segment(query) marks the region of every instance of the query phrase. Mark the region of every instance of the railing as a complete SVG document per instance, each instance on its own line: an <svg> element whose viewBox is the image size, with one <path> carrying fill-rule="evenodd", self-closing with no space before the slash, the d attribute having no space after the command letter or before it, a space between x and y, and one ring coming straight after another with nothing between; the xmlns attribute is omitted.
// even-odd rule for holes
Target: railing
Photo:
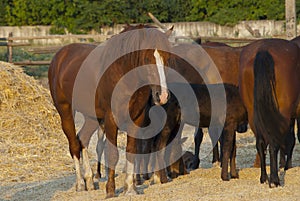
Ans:
<svg viewBox="0 0 300 201"><path fill-rule="evenodd" d="M93 43L100 43L106 40L112 36L110 35L54 35L44 36L22 37L14 37L12 32L7 38L0 38L0 46L7 46L7 62L17 65L25 66L34 65L49 65L51 61L50 60L34 61L30 60L18 61L13 61L14 53L13 49L16 47L20 47L22 46L27 47L27 51L36 54L43 54L54 53L58 51L61 47L69 43L76 41L76 42ZM241 44L246 44L258 39L260 38L231 38L209 37L201 37L202 42L210 41L215 42L221 42L231 44L235 44L238 46ZM64 41L59 45L44 45L38 46L33 44L38 44L37 40L53 40L57 39ZM177 36L174 41L183 41L191 37Z"/></svg>
<svg viewBox="0 0 300 201"><path fill-rule="evenodd" d="M49 65L51 61L36 61L26 60L17 62L12 60L14 55L13 50L15 47L27 46L25 47L31 47L33 48L28 48L28 52L31 52L35 54L43 54L54 53L59 50L62 46L75 41L75 42L96 43L100 43L104 41L111 36L107 35L56 35L44 36L22 37L14 37L12 32L7 38L0 38L0 46L7 46L7 62L17 65L25 66L30 65ZM61 45L42 45L42 47L38 47L33 44L38 44L37 40L54 40L56 39L62 40ZM35 41L35 43L32 42Z"/></svg>

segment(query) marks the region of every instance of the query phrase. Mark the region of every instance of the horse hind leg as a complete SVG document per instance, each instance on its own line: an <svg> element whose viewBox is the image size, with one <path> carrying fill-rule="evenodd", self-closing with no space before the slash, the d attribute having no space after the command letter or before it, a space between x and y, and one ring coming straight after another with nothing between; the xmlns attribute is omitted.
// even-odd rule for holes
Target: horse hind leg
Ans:
<svg viewBox="0 0 300 201"><path fill-rule="evenodd" d="M266 146L265 142L262 137L261 135L257 134L256 139L256 147L260 162L261 170L261 174L260 181L261 183L265 183L267 180L266 163Z"/></svg>
<svg viewBox="0 0 300 201"><path fill-rule="evenodd" d="M292 121L292 123L290 127L290 129L286 137L285 143L286 149L285 154L287 155L287 159L284 167L284 170L289 170L287 169L292 168L292 155L295 144L296 139L295 138L294 125L295 121ZM281 151L279 152L284 152L282 151Z"/></svg>
<svg viewBox="0 0 300 201"><path fill-rule="evenodd" d="M300 143L300 117L298 118L297 119L297 135L299 143Z"/></svg>
<svg viewBox="0 0 300 201"><path fill-rule="evenodd" d="M76 135L75 125L73 115L73 113L71 109L71 105L67 104L62 104L57 107L61 118L61 122L63 131L67 137L69 143L69 147L70 153L74 161L75 170L76 178L76 191L81 191L85 190L85 184L81 174L80 165L80 161L79 163L81 148L80 143Z"/></svg>
<svg viewBox="0 0 300 201"><path fill-rule="evenodd" d="M285 141L285 150L281 149L280 150L280 160L279 165L280 163L280 168L285 168L283 169L287 170L292 167L292 154L295 144L296 139L295 138L295 128L294 130L295 124L295 119L292 119L291 122L288 134L287 135ZM287 155L287 157L284 156Z"/></svg>
<svg viewBox="0 0 300 201"><path fill-rule="evenodd" d="M85 120L84 124L78 134L82 147L82 157L83 163L84 177L86 188L86 190L90 191L95 189L94 184L93 177L93 173L90 164L88 153L88 147L90 139L93 134L97 129L99 127L98 122L99 121L89 118L85 118Z"/></svg>
<svg viewBox="0 0 300 201"><path fill-rule="evenodd" d="M106 198L110 198L115 196L115 171L117 163L119 159L119 155L117 147L117 133L118 129L114 121L114 118L111 112L108 112L105 117L104 124L105 124L105 128L106 140L104 153L105 155L105 164L107 164L108 174L107 173L106 193Z"/></svg>
<svg viewBox="0 0 300 201"><path fill-rule="evenodd" d="M271 171L270 175L269 186L270 188L274 186L277 187L279 185L280 185L278 174L277 156L278 155L279 147L278 145L269 143L271 144L269 145L270 161L270 167Z"/></svg>

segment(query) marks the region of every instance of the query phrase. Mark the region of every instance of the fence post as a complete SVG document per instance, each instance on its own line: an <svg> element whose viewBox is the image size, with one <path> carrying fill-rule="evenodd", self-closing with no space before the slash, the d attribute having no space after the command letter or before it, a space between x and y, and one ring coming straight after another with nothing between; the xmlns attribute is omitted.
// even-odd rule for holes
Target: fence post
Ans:
<svg viewBox="0 0 300 201"><path fill-rule="evenodd" d="M296 9L296 1L294 0L285 0L285 7L286 25L286 36L288 40L290 40L295 37L297 36L297 26Z"/></svg>
<svg viewBox="0 0 300 201"><path fill-rule="evenodd" d="M10 32L8 37L7 48L7 62L12 63L13 52L12 47L13 40L10 39L10 37L13 37L13 33L11 32Z"/></svg>

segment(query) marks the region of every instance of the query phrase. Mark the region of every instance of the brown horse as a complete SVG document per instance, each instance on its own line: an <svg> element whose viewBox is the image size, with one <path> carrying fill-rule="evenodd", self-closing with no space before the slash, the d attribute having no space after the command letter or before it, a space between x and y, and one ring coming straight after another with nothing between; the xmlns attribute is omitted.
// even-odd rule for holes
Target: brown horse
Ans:
<svg viewBox="0 0 300 201"><path fill-rule="evenodd" d="M292 154L295 143L295 129L294 131L295 124L297 124L297 128L299 128L300 128L300 103L299 103L291 121L290 126L290 132L286 138L286 143L291 144L288 146L292 148L286 153L284 151L280 151L280 168L285 168L285 170L292 167ZM298 45L299 48L300 46L300 36L298 36L290 41ZM254 163L254 167L260 167L260 161L258 153L257 153L255 162ZM300 143L300 129L298 129L297 136L298 136L298 140ZM284 156L287 155L287 158Z"/></svg>
<svg viewBox="0 0 300 201"><path fill-rule="evenodd" d="M206 60L209 60L209 62L214 64L220 74L221 80L214 82L209 83L228 83L237 86L238 84L239 61L239 57L242 47L231 47L221 43L211 45L208 44L200 46L194 45L197 49L204 51L207 56ZM190 62L185 59L184 53L188 53L191 48L191 44L183 44L172 47L172 49L175 54L171 55L170 66L177 72L185 78L188 83L195 84L205 84L205 77L200 75L197 70L192 64L194 62ZM164 134L165 131L162 131L162 135L156 143L156 147L160 149L167 146L167 142L170 141L167 134ZM198 53L196 56L199 57L194 61L201 66L206 66L203 63L203 56L202 60ZM214 155L213 162L219 161L218 152L217 146L214 149ZM162 183L166 182L167 178L162 174L163 170L156 174L158 174ZM149 147L144 149L148 154L151 149L151 140L149 140L147 146ZM194 168L199 165L197 153L196 153L194 161ZM179 129L177 124L169 125L170 128L163 130L174 129ZM195 141L197 143L196 148L200 146L197 133ZM168 79L168 82L178 82L178 79ZM181 143L179 139L174 139L178 141L177 145ZM198 128L198 134L201 130L201 128ZM146 159L145 161L147 162L150 159ZM142 166L147 167L147 165L145 164ZM145 170L141 172L148 172ZM140 179L138 176L138 182Z"/></svg>
<svg viewBox="0 0 300 201"><path fill-rule="evenodd" d="M91 169L89 163L87 149L91 135L99 128L99 123L104 125L105 132L108 143L105 153L109 154L107 158L108 166L108 180L106 186L107 197L113 197L115 194L115 167L118 161L117 138L117 133L118 129L122 129L126 130L128 134L127 139L126 156L127 160L127 173L125 182L125 192L132 193L136 192L133 183L133 166L136 150L136 136L141 134L139 127L143 127L145 112L149 98L152 94L153 101L157 104L164 104L167 100L168 94L164 71L164 63L168 63L170 44L168 40L168 34L163 33L156 29L142 29L139 26L138 29L119 34L106 41L104 45L97 47L91 45L75 44L67 45L57 52L50 65L48 75L51 94L55 105L60 115L62 124L62 128L68 139L71 156L73 157L75 165L76 177L76 190L83 190L85 189L90 190L94 189ZM85 116L85 122L82 128L76 137L74 121L74 111L80 111ZM83 165L85 172L83 181L80 171L80 163L79 165L80 154L82 154L83 161ZM124 75L130 75L128 78Z"/></svg>
<svg viewBox="0 0 300 201"><path fill-rule="evenodd" d="M268 144L269 146L271 172L269 182L269 187L280 185L278 174L277 154L279 149L283 151L288 151L291 147L285 144L285 139L289 132L290 121L298 103L300 88L300 71L299 48L292 42L280 39L265 39L256 41L243 48L240 58L240 69L239 78L240 94L248 113L248 118L250 126L256 137L256 146L261 162L261 173L260 182L265 183L267 179L265 156L265 151Z"/></svg>
<svg viewBox="0 0 300 201"><path fill-rule="evenodd" d="M297 125L298 130L297 134L299 143L300 141L300 101L297 107L295 116L297 121ZM296 37L290 41L296 43L300 49L300 36L298 36Z"/></svg>

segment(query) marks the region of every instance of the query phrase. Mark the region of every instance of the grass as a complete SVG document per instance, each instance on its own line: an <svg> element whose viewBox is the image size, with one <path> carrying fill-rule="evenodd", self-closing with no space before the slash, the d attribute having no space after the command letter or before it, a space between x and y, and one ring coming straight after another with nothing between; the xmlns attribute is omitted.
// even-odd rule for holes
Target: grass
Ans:
<svg viewBox="0 0 300 201"><path fill-rule="evenodd" d="M24 47L17 47L13 48L13 62L28 60L34 61L47 60L51 60L54 54L55 53L47 54L36 54L28 51L28 48ZM37 66L23 66L24 72L29 75L35 77L33 78L39 79L47 76L48 69L48 65L41 65ZM7 48L5 47L0 47L0 61L7 61Z"/></svg>

